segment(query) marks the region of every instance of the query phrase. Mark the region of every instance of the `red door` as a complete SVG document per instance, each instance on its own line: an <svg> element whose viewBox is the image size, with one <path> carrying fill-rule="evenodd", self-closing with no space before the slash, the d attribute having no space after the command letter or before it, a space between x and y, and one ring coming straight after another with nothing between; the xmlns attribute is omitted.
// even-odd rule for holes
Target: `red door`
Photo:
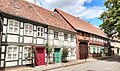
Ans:
<svg viewBox="0 0 120 71"><path fill-rule="evenodd" d="M46 64L45 63L45 50L46 49L42 48L37 47L36 49L36 53L35 58L36 56L35 61L35 65L37 66Z"/></svg>

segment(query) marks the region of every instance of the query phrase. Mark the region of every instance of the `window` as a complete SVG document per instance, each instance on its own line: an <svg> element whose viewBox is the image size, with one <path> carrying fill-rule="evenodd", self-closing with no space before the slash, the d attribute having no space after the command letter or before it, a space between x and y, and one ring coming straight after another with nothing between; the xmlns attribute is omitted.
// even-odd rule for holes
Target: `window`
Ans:
<svg viewBox="0 0 120 71"><path fill-rule="evenodd" d="M9 19L8 22L8 31L9 33L13 33L18 34L19 32L19 22L18 21Z"/></svg>
<svg viewBox="0 0 120 71"><path fill-rule="evenodd" d="M74 48L72 48L71 51L71 56L75 56L74 55L75 51L74 53Z"/></svg>
<svg viewBox="0 0 120 71"><path fill-rule="evenodd" d="M54 38L57 39L58 39L58 32L56 31L54 31Z"/></svg>
<svg viewBox="0 0 120 71"><path fill-rule="evenodd" d="M33 35L33 25L29 24L30 23L25 23L24 28L24 34L27 35Z"/></svg>
<svg viewBox="0 0 120 71"><path fill-rule="evenodd" d="M33 56L29 53L32 51L32 48L28 46L27 46L23 48L23 59L29 58L28 59L32 57Z"/></svg>
<svg viewBox="0 0 120 71"><path fill-rule="evenodd" d="M71 41L74 41L74 35L71 35Z"/></svg>
<svg viewBox="0 0 120 71"><path fill-rule="evenodd" d="M92 35L90 35L90 40L92 40Z"/></svg>
<svg viewBox="0 0 120 71"><path fill-rule="evenodd" d="M93 53L93 46L90 46L90 53Z"/></svg>
<svg viewBox="0 0 120 71"><path fill-rule="evenodd" d="M44 37L44 28L39 26L37 28L37 36L40 37Z"/></svg>
<svg viewBox="0 0 120 71"><path fill-rule="evenodd" d="M68 34L65 34L64 32L64 40L68 40Z"/></svg>
<svg viewBox="0 0 120 71"><path fill-rule="evenodd" d="M18 58L18 47L16 46L10 46L7 48L6 59L9 60L17 60Z"/></svg>

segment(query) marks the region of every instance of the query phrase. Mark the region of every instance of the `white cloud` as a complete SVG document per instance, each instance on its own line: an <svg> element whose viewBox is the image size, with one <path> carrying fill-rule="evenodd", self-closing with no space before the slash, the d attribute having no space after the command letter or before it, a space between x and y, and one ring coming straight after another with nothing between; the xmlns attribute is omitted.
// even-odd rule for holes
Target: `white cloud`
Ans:
<svg viewBox="0 0 120 71"><path fill-rule="evenodd" d="M36 4L50 10L54 10L54 8L58 8L64 11L69 13L70 14L75 15L73 16L79 17L83 19L90 19L98 17L103 11L105 9L102 7L96 7L98 6L90 7L88 8L84 6L85 1L86 3L90 3L94 0L28 0L28 1L32 1L30 2L34 1L32 2L36 1Z"/></svg>

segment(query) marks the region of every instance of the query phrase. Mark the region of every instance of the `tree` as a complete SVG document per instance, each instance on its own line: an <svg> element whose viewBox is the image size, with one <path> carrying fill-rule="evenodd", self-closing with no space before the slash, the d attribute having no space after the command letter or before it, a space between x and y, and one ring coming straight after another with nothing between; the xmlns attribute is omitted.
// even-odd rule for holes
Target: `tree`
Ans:
<svg viewBox="0 0 120 71"><path fill-rule="evenodd" d="M46 47L47 59L47 63L50 63L50 55L52 51L52 48L48 45L50 44L46 43Z"/></svg>
<svg viewBox="0 0 120 71"><path fill-rule="evenodd" d="M68 53L68 48L63 47L62 54L62 62L67 62L66 57L67 59Z"/></svg>
<svg viewBox="0 0 120 71"><path fill-rule="evenodd" d="M112 37L114 35L120 36L120 0L107 0L104 2L105 8L106 6L106 11L105 11L100 15L99 20L100 18L103 22L100 26L101 29L106 33L108 37Z"/></svg>

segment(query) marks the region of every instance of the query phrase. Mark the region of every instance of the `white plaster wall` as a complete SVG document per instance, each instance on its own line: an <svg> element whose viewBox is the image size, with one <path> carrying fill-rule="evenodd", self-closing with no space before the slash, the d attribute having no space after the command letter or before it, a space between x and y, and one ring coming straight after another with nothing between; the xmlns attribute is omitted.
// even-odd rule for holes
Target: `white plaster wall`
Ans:
<svg viewBox="0 0 120 71"><path fill-rule="evenodd" d="M5 66L7 67L12 66L17 66L17 61L13 61L15 62L6 62Z"/></svg>
<svg viewBox="0 0 120 71"><path fill-rule="evenodd" d="M34 33L34 37L38 36L37 35L37 32L36 31L32 32Z"/></svg>
<svg viewBox="0 0 120 71"><path fill-rule="evenodd" d="M45 39L47 39L47 33L43 34L45 35Z"/></svg>
<svg viewBox="0 0 120 71"><path fill-rule="evenodd" d="M32 43L32 37L24 37L24 43Z"/></svg>
<svg viewBox="0 0 120 71"><path fill-rule="evenodd" d="M2 46L1 51L1 52L5 52L5 46Z"/></svg>
<svg viewBox="0 0 120 71"><path fill-rule="evenodd" d="M5 26L3 26L3 33L7 34L6 33L6 31L7 27Z"/></svg>
<svg viewBox="0 0 120 71"><path fill-rule="evenodd" d="M31 61L23 61L23 65L27 64L31 64Z"/></svg>
<svg viewBox="0 0 120 71"><path fill-rule="evenodd" d="M4 18L3 24L7 24L7 18Z"/></svg>
<svg viewBox="0 0 120 71"><path fill-rule="evenodd" d="M4 67L4 61L1 61L1 65L0 66L3 67Z"/></svg>
<svg viewBox="0 0 120 71"><path fill-rule="evenodd" d="M43 44L44 43L44 39L38 38L37 39L37 44Z"/></svg>
<svg viewBox="0 0 120 71"><path fill-rule="evenodd" d="M49 40L49 44L52 46L54 42L52 41L54 40Z"/></svg>
<svg viewBox="0 0 120 71"><path fill-rule="evenodd" d="M36 43L36 39L34 37L33 42L35 45Z"/></svg>
<svg viewBox="0 0 120 71"><path fill-rule="evenodd" d="M54 39L54 35L53 34L49 34L49 39L52 40Z"/></svg>
<svg viewBox="0 0 120 71"><path fill-rule="evenodd" d="M68 41L64 41L64 46L68 46L69 45Z"/></svg>
<svg viewBox="0 0 120 71"><path fill-rule="evenodd" d="M7 36L3 35L2 36L2 41L6 42L5 41L5 37Z"/></svg>
<svg viewBox="0 0 120 71"><path fill-rule="evenodd" d="M59 45L59 40L54 40L54 45Z"/></svg>
<svg viewBox="0 0 120 71"><path fill-rule="evenodd" d="M8 35L7 38L7 42L18 42L18 40L19 36L15 35Z"/></svg>
<svg viewBox="0 0 120 71"><path fill-rule="evenodd" d="M23 41L23 37L20 37L20 43L24 42Z"/></svg>
<svg viewBox="0 0 120 71"><path fill-rule="evenodd" d="M21 65L22 59L19 60L19 65Z"/></svg>
<svg viewBox="0 0 120 71"><path fill-rule="evenodd" d="M1 59L4 59L4 54L1 54Z"/></svg>
<svg viewBox="0 0 120 71"><path fill-rule="evenodd" d="M20 29L20 34L22 37L23 33L23 29Z"/></svg>

